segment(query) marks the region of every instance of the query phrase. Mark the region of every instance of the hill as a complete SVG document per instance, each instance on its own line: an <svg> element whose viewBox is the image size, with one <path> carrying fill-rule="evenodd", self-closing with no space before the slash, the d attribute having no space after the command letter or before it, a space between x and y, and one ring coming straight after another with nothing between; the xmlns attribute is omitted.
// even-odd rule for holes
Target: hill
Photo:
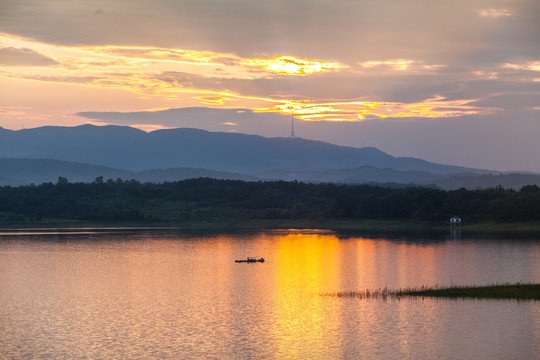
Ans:
<svg viewBox="0 0 540 360"><path fill-rule="evenodd" d="M327 182L357 184L367 183L408 184L435 186L448 190L464 187L470 189L493 187L499 186L516 189L529 184L540 185L540 176L536 174L504 174L500 172L437 164L414 158L394 157L373 147L355 148L298 138L266 138L261 136L232 133L211 132L188 128L161 130L148 133L131 127L82 125L74 127L45 127L15 131L0 128L0 185L21 185L33 183L56 182L60 176L66 178L71 182L92 182L95 178L133 180L144 182L178 181L191 178L206 177L222 179L252 181L265 180L296 180L315 183Z"/></svg>
<svg viewBox="0 0 540 360"><path fill-rule="evenodd" d="M387 168L383 169L367 166L357 168L319 171L293 172L287 171L271 171L259 173L255 176L241 173L225 172L196 168L182 168L154 169L137 172L101 166L47 159L0 159L0 186L8 185L13 186L36 184L36 185L48 182L56 183L60 177L66 178L69 182L92 182L97 178L101 176L105 182L109 179L136 180L144 183L149 182L154 183L171 182L197 178L208 178L228 180L258 181L265 180L282 180L291 181L296 180L312 183L381 184L392 187L402 187L408 185L418 185L436 187L446 190L452 190L461 188L472 189L493 188L499 186L506 188L518 190L525 185L540 185L540 175L528 174L519 174L479 175L471 174L441 175L418 171L401 171Z"/></svg>
<svg viewBox="0 0 540 360"><path fill-rule="evenodd" d="M56 183L61 176L71 182L93 182L97 177L102 177L105 181L109 179L136 180L142 182L155 182L176 181L194 178L207 177L217 179L255 181L260 179L248 175L215 171L205 169L185 168L158 169L136 172L108 167L66 161L46 159L0 159L0 186L16 186L33 184L37 185L49 182Z"/></svg>
<svg viewBox="0 0 540 360"><path fill-rule="evenodd" d="M540 185L540 175L528 173L510 173L476 174L472 172L453 174L441 174L412 170L399 170L388 168L379 168L372 166L363 166L358 168L317 171L272 171L257 173L258 177L271 180L297 180L306 182L321 183L328 182L354 184L376 183L394 186L398 184L408 185L434 186L446 190L453 190L461 188L472 189L481 189L499 187L518 190L525 185Z"/></svg>
<svg viewBox="0 0 540 360"><path fill-rule="evenodd" d="M237 173L252 174L276 170L293 171L318 171L346 169L368 166L379 168L388 168L401 171L418 171L444 175L466 173L481 174L496 173L490 171L437 164L414 158L404 158L394 157L372 147L356 148L336 145L323 142L297 138L266 138L261 136L231 133L210 132L196 129L186 128L159 130L148 133L131 127L82 125L75 127L44 127L14 131L2 129L0 133L0 158L34 159L43 158L90 164L134 171L142 171L151 169L184 168L196 168Z"/></svg>

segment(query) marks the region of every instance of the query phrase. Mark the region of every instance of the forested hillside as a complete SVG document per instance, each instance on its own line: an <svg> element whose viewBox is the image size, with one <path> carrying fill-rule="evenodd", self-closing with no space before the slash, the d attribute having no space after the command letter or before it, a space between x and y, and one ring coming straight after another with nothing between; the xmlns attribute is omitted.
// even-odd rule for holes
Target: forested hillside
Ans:
<svg viewBox="0 0 540 360"><path fill-rule="evenodd" d="M38 186L0 187L0 221L8 221L54 219L87 220L105 222L129 221L151 223L175 223L180 225L182 221L195 220L306 219L395 219L443 222L454 216L461 216L466 222L487 221L509 222L540 220L540 188L534 185L522 187L519 191L497 188L482 190L465 190L445 191L433 188L419 187L393 188L365 185L312 184L296 182L249 182L203 178L160 184L143 184L136 181L108 180L97 178L93 183L70 183L64 178L60 178L56 184L46 183Z"/></svg>

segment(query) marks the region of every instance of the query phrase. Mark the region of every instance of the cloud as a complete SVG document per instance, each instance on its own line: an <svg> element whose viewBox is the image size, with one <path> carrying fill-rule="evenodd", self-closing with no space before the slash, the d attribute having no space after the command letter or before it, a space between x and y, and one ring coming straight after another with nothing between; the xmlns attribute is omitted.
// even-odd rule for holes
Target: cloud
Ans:
<svg viewBox="0 0 540 360"><path fill-rule="evenodd" d="M3 47L5 48L0 48L0 65L7 66L50 66L57 65L58 62L31 49L25 48Z"/></svg>
<svg viewBox="0 0 540 360"><path fill-rule="evenodd" d="M84 47L78 48L78 50L96 54L101 54L120 58L127 63L132 59L136 59L147 63L158 62L162 62L179 63L201 65L211 67L218 67L221 71L224 68L244 68L249 72L251 76L257 76L256 73L262 73L258 76L265 76L272 74L294 76L308 75L316 73L342 69L347 66L334 62L326 62L319 60L313 60L303 59L292 56L283 56L272 58L246 59L236 55L209 51L201 51L185 49L178 49L151 47L109 46L99 47Z"/></svg>
<svg viewBox="0 0 540 360"><path fill-rule="evenodd" d="M203 51L157 47L131 46L116 46L108 45L106 46L79 47L79 50L95 53L144 60L182 62L204 64L217 64L236 63L240 58L232 54L226 54L209 51Z"/></svg>
<svg viewBox="0 0 540 360"><path fill-rule="evenodd" d="M464 0L445 2L426 0L349 1L345 0L326 1L314 0L275 0L270 3L244 0L212 0L195 2L187 0L124 1L120 0L81 2L66 7L63 0L50 0L46 2L38 0L4 0L0 14L0 31L56 44L75 46L84 45L100 45L153 46L237 54L244 58L263 58L286 54L296 54L299 58L314 59L324 58L330 54L335 61L347 64L374 59L419 58L430 63L439 63L444 59L451 59L462 51L474 53L494 50L498 62L508 60L517 49L527 48L538 55L536 33L540 4L535 0L525 0L511 3L499 1L492 2ZM478 20L481 15L488 19L497 16L509 20L496 26Z"/></svg>
<svg viewBox="0 0 540 360"><path fill-rule="evenodd" d="M507 9L486 9L482 10L479 10L478 13L480 17L484 17L497 18L501 17L512 16L512 13Z"/></svg>
<svg viewBox="0 0 540 360"><path fill-rule="evenodd" d="M259 112L289 113L293 108L300 119L315 121L357 121L370 118L435 117L450 117L491 113L501 110L498 106L483 106L481 100L497 94L496 87L503 91L511 84L523 82L523 72L536 74L537 60L518 63L490 64L482 70L428 63L422 60L400 58L364 61L348 67L340 63L302 59L290 55L273 58L246 59L232 54L152 47L107 46L99 47L56 47L26 40L15 40L22 44L46 49L51 53L57 52L59 61L54 72L48 70L45 75L39 69L34 72L6 73L9 78L127 90L140 95L174 99L189 97L203 105L222 107L248 106ZM170 69L185 69L185 71L175 71Z"/></svg>
<svg viewBox="0 0 540 360"><path fill-rule="evenodd" d="M272 136L278 136L283 131L285 135L290 129L290 115L283 115L272 113L257 113L250 109L219 109L203 107L192 107L188 108L182 108L152 111L128 112L80 112L75 115L103 123L122 125L130 125L138 127L158 126L167 127L188 127L199 128L214 131L230 131L232 126L237 131L249 133L257 133L261 134L261 125L264 124L263 135Z"/></svg>
<svg viewBox="0 0 540 360"><path fill-rule="evenodd" d="M528 70L533 71L540 72L540 61L531 61L524 63L520 64L508 63L504 64L504 67L507 68L517 70Z"/></svg>
<svg viewBox="0 0 540 360"><path fill-rule="evenodd" d="M55 83L74 84L87 84L85 85L94 84L101 79L100 78L88 76L56 76L34 75L20 75L16 77L20 79L39 81Z"/></svg>
<svg viewBox="0 0 540 360"><path fill-rule="evenodd" d="M402 59L391 59L393 60L376 61L370 60L372 61L366 61L360 64L361 66L365 68L369 68L379 66L386 66L394 70L407 70L409 67L413 62L412 60Z"/></svg>
<svg viewBox="0 0 540 360"><path fill-rule="evenodd" d="M524 93L506 94L500 94L496 95L474 102L474 105L483 107L487 106L504 108L506 110L511 110L534 109L535 105L540 104L540 92L532 92L528 93Z"/></svg>
<svg viewBox="0 0 540 360"><path fill-rule="evenodd" d="M291 75L296 76L307 75L327 71L335 70L346 67L338 63L332 62L324 62L309 60L299 59L292 56L283 56L273 59L247 59L242 63L251 66L255 66L263 69L269 72L281 75Z"/></svg>

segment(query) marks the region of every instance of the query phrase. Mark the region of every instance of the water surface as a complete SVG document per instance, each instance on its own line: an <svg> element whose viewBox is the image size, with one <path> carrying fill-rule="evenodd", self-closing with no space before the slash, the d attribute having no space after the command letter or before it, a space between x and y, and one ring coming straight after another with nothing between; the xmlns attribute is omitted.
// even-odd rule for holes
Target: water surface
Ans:
<svg viewBox="0 0 540 360"><path fill-rule="evenodd" d="M0 358L53 358L57 359L94 358L323 359L408 359L428 358L451 359L533 359L540 353L540 302L507 300L443 299L404 298L400 299L352 299L321 297L319 293L428 285L475 284L540 281L540 241L533 239L453 239L449 236L418 238L367 238L319 230L218 233L200 233L177 230L118 230L92 231L0 232ZM263 256L266 263L246 264L233 261L249 256Z"/></svg>

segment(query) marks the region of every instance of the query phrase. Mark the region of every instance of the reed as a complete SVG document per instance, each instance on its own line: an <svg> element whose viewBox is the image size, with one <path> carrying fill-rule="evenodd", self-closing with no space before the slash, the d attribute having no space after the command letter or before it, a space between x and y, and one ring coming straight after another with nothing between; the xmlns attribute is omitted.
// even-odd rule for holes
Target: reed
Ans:
<svg viewBox="0 0 540 360"><path fill-rule="evenodd" d="M400 288L396 290L391 290L387 288L372 290L368 289L361 291L337 292L330 292L320 293L320 296L327 297L350 298L366 299L375 298L385 299L390 298L413 297L433 297L456 298L472 298L534 300L540 300L540 284L528 283L519 283L511 284L508 283L504 284L497 284L482 286L473 285L467 286L460 286L440 287L439 285L431 286L425 286L409 288Z"/></svg>

